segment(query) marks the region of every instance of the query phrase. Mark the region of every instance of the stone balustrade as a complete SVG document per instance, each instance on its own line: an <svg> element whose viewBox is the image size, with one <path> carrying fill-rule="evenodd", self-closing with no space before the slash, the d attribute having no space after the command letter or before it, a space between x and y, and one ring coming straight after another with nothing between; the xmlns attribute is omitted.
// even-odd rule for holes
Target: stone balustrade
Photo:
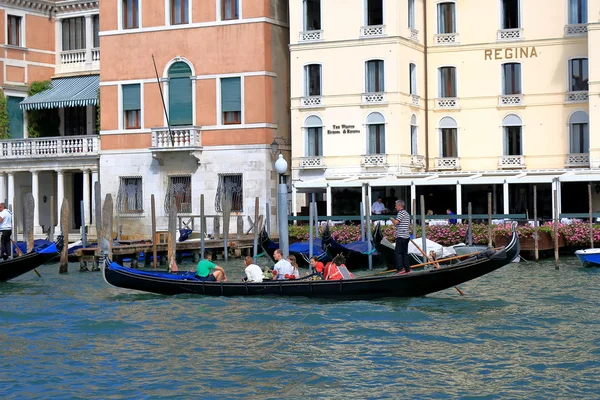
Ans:
<svg viewBox="0 0 600 400"><path fill-rule="evenodd" d="M69 157L92 156L98 156L99 146L99 137L95 135L85 135L83 136L74 136L42 138L33 138L2 140L0 142L0 153L3 158L11 159L22 158L42 158Z"/></svg>

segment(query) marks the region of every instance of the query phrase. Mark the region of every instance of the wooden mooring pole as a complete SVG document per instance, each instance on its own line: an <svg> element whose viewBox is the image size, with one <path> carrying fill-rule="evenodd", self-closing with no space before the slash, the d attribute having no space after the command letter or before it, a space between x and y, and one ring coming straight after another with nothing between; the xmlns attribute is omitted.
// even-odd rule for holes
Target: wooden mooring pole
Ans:
<svg viewBox="0 0 600 400"><path fill-rule="evenodd" d="M427 253L426 230L426 226L425 217L426 213L425 208L425 204L424 195L421 195L420 198L421 219L422 235L422 249L425 254L429 254Z"/></svg>
<svg viewBox="0 0 600 400"><path fill-rule="evenodd" d="M108 257L112 257L113 241L113 201L112 196L109 192L105 197L104 203L102 207L102 227L103 237L108 243Z"/></svg>
<svg viewBox="0 0 600 400"><path fill-rule="evenodd" d="M49 215L50 219L50 225L48 235L48 239L50 242L54 242L55 219L55 211L56 213L54 196L50 195L50 211Z"/></svg>
<svg viewBox="0 0 600 400"><path fill-rule="evenodd" d="M558 270L559 268L559 259L558 236L558 226L559 218L558 209L558 205L557 190L555 189L553 190L554 206L554 242L555 264L555 269Z"/></svg>
<svg viewBox="0 0 600 400"><path fill-rule="evenodd" d="M30 192L25 195L24 214L24 219L23 223L24 231L24 238L27 242L27 253L33 251L34 243L34 234L33 229L34 221L34 217L35 201L33 196Z"/></svg>
<svg viewBox="0 0 600 400"><path fill-rule="evenodd" d="M593 221L593 214L592 193L592 186L590 182L588 185L588 191L589 213L589 224L590 244L590 248L594 248L594 242Z"/></svg>
<svg viewBox="0 0 600 400"><path fill-rule="evenodd" d="M492 247L493 246L492 229L492 193L488 191L488 243L488 247Z"/></svg>
<svg viewBox="0 0 600 400"><path fill-rule="evenodd" d="M201 238L200 243L201 247L200 252L200 259L204 259L205 257L205 244L206 226L206 222L204 204L204 194L201 194L200 199L200 230Z"/></svg>
<svg viewBox="0 0 600 400"><path fill-rule="evenodd" d="M372 270L372 242L372 237L371 222L370 217L371 211L370 207L371 205L369 196L367 195L365 198L365 206L366 238L367 242L368 260L368 264L369 270Z"/></svg>
<svg viewBox="0 0 600 400"><path fill-rule="evenodd" d="M258 229L259 209L260 201L259 203L259 199L258 195L255 199L254 227L252 228L253 230L253 261L256 265L257 262L258 244L258 233L259 235Z"/></svg>
<svg viewBox="0 0 600 400"><path fill-rule="evenodd" d="M226 263L228 260L229 246L228 240L230 224L231 213L232 203L231 197L229 195L226 190L225 199L223 209L223 233L224 255L224 259Z"/></svg>
<svg viewBox="0 0 600 400"><path fill-rule="evenodd" d="M68 264L69 224L69 215L70 213L69 204L66 198L64 198L62 203L61 210L60 221L61 219L61 229L63 237L64 243L61 253L60 260L59 269L59 273L68 273Z"/></svg>
<svg viewBox="0 0 600 400"><path fill-rule="evenodd" d="M176 207L174 196L171 196L171 202L169 210L168 223L168 245L167 249L168 269L169 272L177 272L178 270L175 260L176 254L176 242L177 220L177 205Z"/></svg>
<svg viewBox="0 0 600 400"><path fill-rule="evenodd" d="M468 245L471 246L473 245L472 228L472 203L468 201L468 229L467 233L468 241Z"/></svg>
<svg viewBox="0 0 600 400"><path fill-rule="evenodd" d="M537 187L535 184L533 187L533 200L534 222L534 253L535 261L539 263L539 247L538 226L537 203Z"/></svg>

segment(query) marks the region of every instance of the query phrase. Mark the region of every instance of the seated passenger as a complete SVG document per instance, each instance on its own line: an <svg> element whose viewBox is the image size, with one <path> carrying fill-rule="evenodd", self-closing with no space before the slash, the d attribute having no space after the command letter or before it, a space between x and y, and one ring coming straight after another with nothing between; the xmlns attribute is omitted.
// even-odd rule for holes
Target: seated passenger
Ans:
<svg viewBox="0 0 600 400"><path fill-rule="evenodd" d="M327 280L341 280L345 278L340 270L340 266L347 270L345 264L344 265L345 259L340 255L338 255L330 262L325 266L324 279ZM348 272L350 274L350 278L354 278L354 275Z"/></svg>
<svg viewBox="0 0 600 400"><path fill-rule="evenodd" d="M282 280L286 279L284 275L293 275L294 271L292 266L290 262L283 258L283 253L281 249L277 249L274 253L274 257L277 262L276 263L273 270L274 279L278 280Z"/></svg>
<svg viewBox="0 0 600 400"><path fill-rule="evenodd" d="M253 263L252 257L246 256L244 260L246 278L243 279L244 281L249 282L263 282L263 272L259 266Z"/></svg>
<svg viewBox="0 0 600 400"><path fill-rule="evenodd" d="M314 272L322 274L324 270L324 265L322 262L318 261L317 257L312 256L310 260L310 265L311 265Z"/></svg>
<svg viewBox="0 0 600 400"><path fill-rule="evenodd" d="M227 278L224 269L221 267L216 265L210 261L206 259L201 259L197 266L196 275L198 279L205 281L215 281L219 282L221 281L226 282Z"/></svg>
<svg viewBox="0 0 600 400"><path fill-rule="evenodd" d="M291 277L286 278L288 279L296 279L300 278L299 268L298 265L296 261L296 257L293 255L289 255L287 258L288 262L289 261L293 268L293 278Z"/></svg>

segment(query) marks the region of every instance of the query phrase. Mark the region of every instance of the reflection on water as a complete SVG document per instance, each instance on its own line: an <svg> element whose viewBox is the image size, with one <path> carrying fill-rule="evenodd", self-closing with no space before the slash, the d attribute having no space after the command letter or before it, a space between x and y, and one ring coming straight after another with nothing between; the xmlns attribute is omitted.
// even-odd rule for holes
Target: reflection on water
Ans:
<svg viewBox="0 0 600 400"><path fill-rule="evenodd" d="M70 274L58 275L58 265L41 266L42 280L30 273L10 283L0 284L1 359L0 380L4 398L246 398L343 398L460 397L495 398L499 397L596 398L598 391L600 337L597 310L600 287L600 269L582 269L575 259L565 258L558 272L551 262L513 264L478 280L460 286L467 296L463 297L452 290L421 298L347 302L274 297L252 298L206 298L187 295L168 297L123 290L107 286L100 273L78 273L78 266L72 265ZM241 279L244 264L236 259L226 265L230 279Z"/></svg>

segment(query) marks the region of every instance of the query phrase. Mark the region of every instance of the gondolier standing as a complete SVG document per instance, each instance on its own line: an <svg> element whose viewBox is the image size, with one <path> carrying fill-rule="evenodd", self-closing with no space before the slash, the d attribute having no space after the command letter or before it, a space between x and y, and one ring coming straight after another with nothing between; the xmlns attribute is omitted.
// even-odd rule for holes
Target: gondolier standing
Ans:
<svg viewBox="0 0 600 400"><path fill-rule="evenodd" d="M12 216L10 211L6 208L4 203L0 203L0 232L1 236L0 241L0 256L5 260L7 260L11 253L11 246L12 222Z"/></svg>
<svg viewBox="0 0 600 400"><path fill-rule="evenodd" d="M397 218L390 218L395 226L395 244L396 266L397 271L401 274L411 273L408 254L408 246L410 238L409 228L410 222L410 214L404 209L405 203L402 199L395 202L395 206L397 213Z"/></svg>

